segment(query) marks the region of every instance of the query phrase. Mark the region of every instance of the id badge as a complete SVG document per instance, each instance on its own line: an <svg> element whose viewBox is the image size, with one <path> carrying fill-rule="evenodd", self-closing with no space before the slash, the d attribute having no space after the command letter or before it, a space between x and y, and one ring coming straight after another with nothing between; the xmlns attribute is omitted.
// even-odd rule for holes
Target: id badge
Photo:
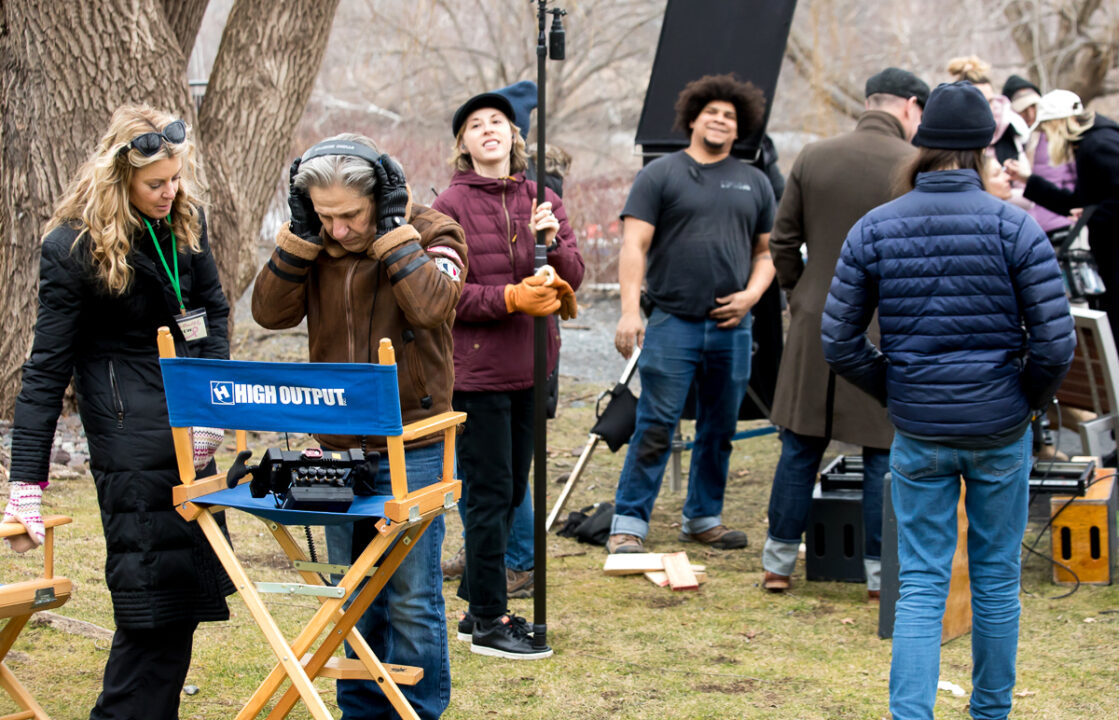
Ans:
<svg viewBox="0 0 1119 720"><path fill-rule="evenodd" d="M189 311L175 317L177 323L186 341L192 341L207 337L208 333L206 319L206 310L203 308L195 310Z"/></svg>

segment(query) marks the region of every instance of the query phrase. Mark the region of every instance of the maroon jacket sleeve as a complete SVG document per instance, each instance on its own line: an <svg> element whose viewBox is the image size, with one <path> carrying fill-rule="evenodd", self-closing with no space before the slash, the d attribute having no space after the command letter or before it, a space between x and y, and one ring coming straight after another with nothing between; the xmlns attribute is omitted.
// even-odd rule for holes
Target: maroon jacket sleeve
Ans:
<svg viewBox="0 0 1119 720"><path fill-rule="evenodd" d="M470 281L469 273L466 273L466 281L462 284L461 293L456 310L456 319L466 322L486 322L505 317L509 314L505 304L504 293L504 285L486 285ZM457 191L457 186L453 186L438 196L432 205L433 209L446 215L461 224L460 212L462 200Z"/></svg>

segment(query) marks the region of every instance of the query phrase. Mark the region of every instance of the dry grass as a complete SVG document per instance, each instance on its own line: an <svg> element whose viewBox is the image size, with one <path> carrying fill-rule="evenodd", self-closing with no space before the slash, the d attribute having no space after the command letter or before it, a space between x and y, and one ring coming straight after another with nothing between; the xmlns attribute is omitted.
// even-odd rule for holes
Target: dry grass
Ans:
<svg viewBox="0 0 1119 720"><path fill-rule="evenodd" d="M736 443L724 519L749 533L751 548L735 552L707 552L687 545L692 558L707 565L710 580L697 592L673 593L637 577L610 578L602 575L603 550L558 537L549 537L548 630L556 655L550 660L518 663L483 658L450 636L454 697L445 718L456 720L510 717L524 720L560 718L658 720L677 718L881 718L887 716L886 697L890 644L876 637L877 613L858 584L804 583L802 567L793 592L771 596L757 588L769 485L776 459L778 440L772 435ZM1119 588L1085 586L1067 600L1048 600L1061 591L1050 583L1048 569L1034 558L1026 567L1015 718L1111 718L1119 715L1114 671L1119 655ZM231 597L232 620L201 626L188 682L201 689L183 700L181 717L217 720L232 717L272 665L272 659L242 603ZM107 645L45 627L25 629L8 664L29 684L55 720L84 719L98 693ZM112 616L102 574L104 549L91 480L57 481L47 493L48 510L73 514L76 523L59 532L58 570L76 582L73 599L58 612L111 628ZM564 385L567 401L551 429L549 475L554 478L570 469L585 440L597 387ZM234 541L257 579L288 577L276 568L277 553L259 521L234 513L229 520ZM596 452L568 508L612 498L621 460L603 447ZM674 550L682 496L669 493L667 482L653 517L650 543L655 550ZM942 677L969 688L970 642L966 636L943 647ZM290 638L314 609L314 600L277 600L270 603ZM0 572L5 579L18 578L38 559L0 554ZM966 699L940 695L937 718L966 718ZM444 552L456 552L461 524L452 512ZM444 585L450 617L462 607L451 582ZM513 610L532 618L532 600L513 600ZM330 683L319 681L326 697L332 702Z"/></svg>

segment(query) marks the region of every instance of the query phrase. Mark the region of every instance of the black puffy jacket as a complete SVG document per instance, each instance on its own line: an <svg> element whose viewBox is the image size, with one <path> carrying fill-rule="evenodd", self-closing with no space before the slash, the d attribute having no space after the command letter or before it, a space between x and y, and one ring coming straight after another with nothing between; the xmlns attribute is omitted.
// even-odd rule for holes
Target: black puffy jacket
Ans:
<svg viewBox="0 0 1119 720"><path fill-rule="evenodd" d="M110 295L93 273L88 236L74 244L78 229L58 227L44 238L40 270L39 309L31 355L23 368L22 387L16 403L12 440L11 482L47 481L53 437L65 390L74 376L80 414L89 444L91 470L95 480L107 548L106 575L118 627L148 629L176 623L228 619L225 597L234 589L196 523L187 523L172 507L172 489L179 481L158 359L156 332L161 325L172 328L179 356L228 358L228 308L209 247L204 219L200 253L177 255L183 301L188 309L206 308L209 337L186 344L174 320L179 304L146 228L136 234L128 259L134 270L130 286L122 295ZM156 235L170 263L171 232L165 221L155 221Z"/></svg>

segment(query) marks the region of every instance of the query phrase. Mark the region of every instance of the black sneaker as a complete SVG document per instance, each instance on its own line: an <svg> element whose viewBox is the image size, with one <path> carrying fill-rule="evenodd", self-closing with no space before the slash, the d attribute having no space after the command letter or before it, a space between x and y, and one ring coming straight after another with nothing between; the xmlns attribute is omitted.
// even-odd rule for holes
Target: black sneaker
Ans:
<svg viewBox="0 0 1119 720"><path fill-rule="evenodd" d="M533 647L533 639L528 630L528 621L514 615L506 614L489 621L475 618L473 628L471 651L478 654L515 660L532 660L552 657L553 651L548 647L541 649Z"/></svg>
<svg viewBox="0 0 1119 720"><path fill-rule="evenodd" d="M475 622L473 614L472 616L468 611L460 612L457 629L457 639L461 641L471 642L473 630Z"/></svg>
<svg viewBox="0 0 1119 720"><path fill-rule="evenodd" d="M475 617L468 611L460 611L457 629L457 639L466 642L471 642L473 630L475 623ZM528 624L526 619L522 617L513 615L512 618L514 622L519 624L524 627L526 633L532 634L528 628Z"/></svg>

